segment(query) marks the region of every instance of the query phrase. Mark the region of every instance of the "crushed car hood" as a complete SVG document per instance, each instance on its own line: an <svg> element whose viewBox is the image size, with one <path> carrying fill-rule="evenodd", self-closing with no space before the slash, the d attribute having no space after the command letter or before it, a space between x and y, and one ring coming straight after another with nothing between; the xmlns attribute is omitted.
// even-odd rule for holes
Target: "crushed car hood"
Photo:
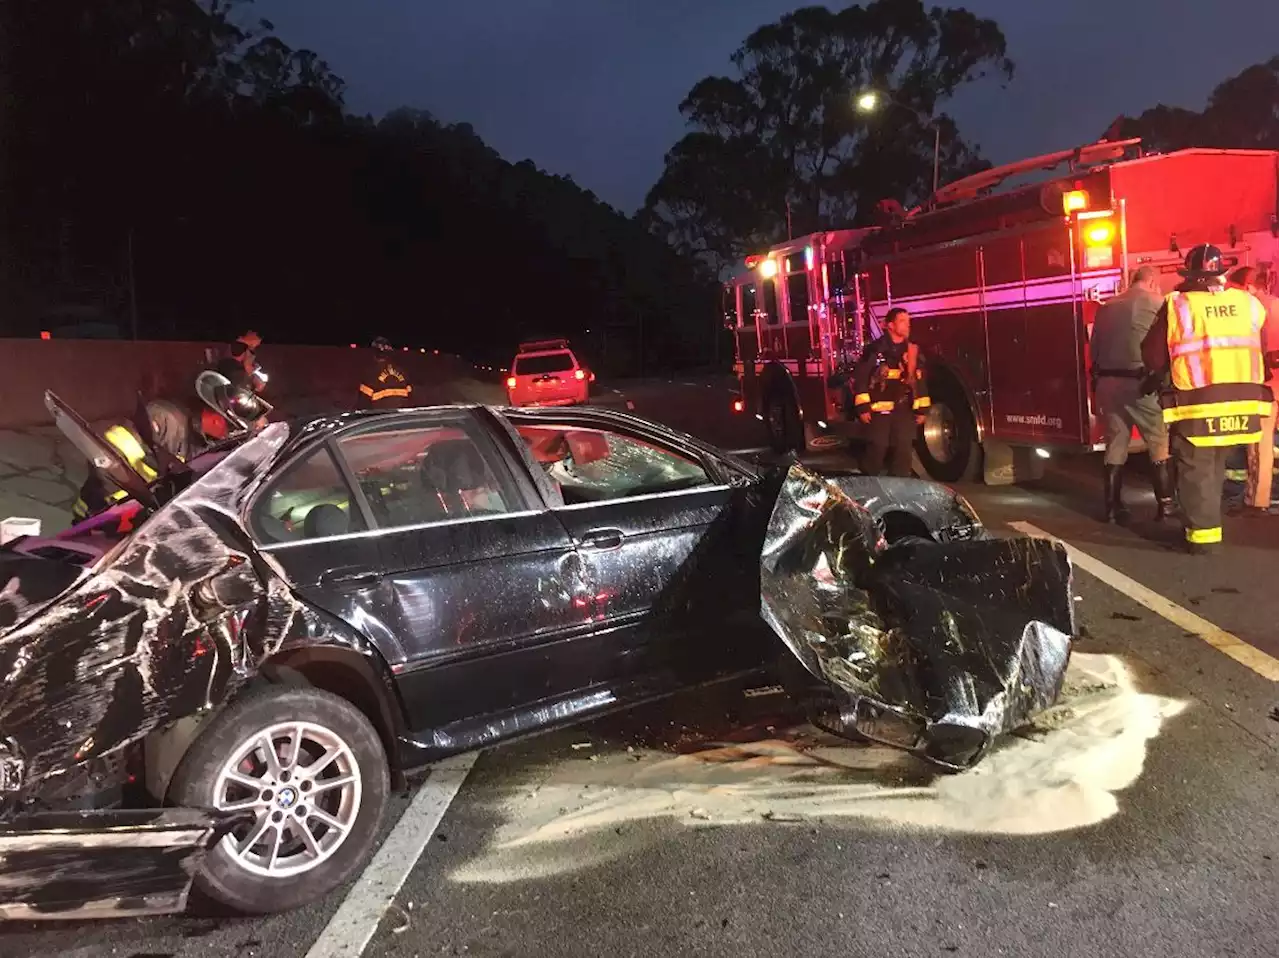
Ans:
<svg viewBox="0 0 1280 958"><path fill-rule="evenodd" d="M810 675L824 682L828 693L813 717L817 723L839 734L861 736L910 750L942 767L957 770L976 764L998 735L1018 727L1056 701L1071 652L1074 623L1071 564L1062 545L1047 540L1016 538L887 546L870 511L834 481L795 465L788 472L768 525L761 558L762 615Z"/></svg>

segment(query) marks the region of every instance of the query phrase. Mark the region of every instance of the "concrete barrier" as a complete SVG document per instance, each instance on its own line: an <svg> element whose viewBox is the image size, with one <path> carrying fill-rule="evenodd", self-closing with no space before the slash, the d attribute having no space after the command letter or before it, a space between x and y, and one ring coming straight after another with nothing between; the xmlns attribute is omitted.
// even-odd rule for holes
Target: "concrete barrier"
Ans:
<svg viewBox="0 0 1280 958"><path fill-rule="evenodd" d="M45 389L51 389L90 421L126 415L134 409L138 392L149 398L191 396L196 375L227 351L226 344L190 342L0 339L0 429L32 427L50 422L42 401ZM323 397L341 407L354 405L360 379L372 363L371 350L334 347L277 345L266 343L258 353L259 362L270 377L265 397L282 408L302 397ZM456 400L455 383L475 381L476 369L460 358L428 352L400 351L395 356L414 383L424 405Z"/></svg>
<svg viewBox="0 0 1280 958"><path fill-rule="evenodd" d="M58 434L43 404L44 390L51 389L89 421L99 427L132 415L139 391L147 398L192 397L195 376L226 351L226 344L173 342L0 339L0 513L0 517L19 516L40 519L45 533L58 532L69 524L71 509L88 469L84 457ZM369 349L265 344L257 358L269 376L265 397L285 416L351 408L355 403L359 382L374 360ZM399 351L395 357L413 381L416 400L423 405L463 402L502 403L505 395L500 383L480 380L471 364L453 356Z"/></svg>

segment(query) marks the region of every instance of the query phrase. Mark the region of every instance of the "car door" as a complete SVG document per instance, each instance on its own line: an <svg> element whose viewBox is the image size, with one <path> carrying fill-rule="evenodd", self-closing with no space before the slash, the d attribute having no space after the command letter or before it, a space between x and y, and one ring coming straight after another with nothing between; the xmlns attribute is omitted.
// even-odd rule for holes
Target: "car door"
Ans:
<svg viewBox="0 0 1280 958"><path fill-rule="evenodd" d="M692 449L683 448L658 434L582 415L556 419L509 412L508 418L556 488L553 512L571 535L590 589L591 611L599 630L594 640L599 667L613 670L612 680L686 684L725 670L729 665L723 654L735 609L746 608L758 620L758 588L730 596L710 594L728 562L758 567L758 554L736 555L727 547L735 538L732 506L736 491L719 477L712 463ZM720 634L708 634L719 620ZM734 581L753 581L749 574Z"/></svg>
<svg viewBox="0 0 1280 958"><path fill-rule="evenodd" d="M397 637L378 616L388 597L381 583L380 560L375 541L369 536L370 525L366 508L340 467L331 443L322 437L301 448L257 493L248 507L248 526L260 550L279 564L292 588L311 604L343 620L373 641L391 663L403 656Z"/></svg>
<svg viewBox="0 0 1280 958"><path fill-rule="evenodd" d="M397 635L404 654L394 667L413 731L443 748L463 740L490 740L537 724L538 718L508 719L533 704L571 695L588 677L575 667L574 640L593 631L575 549L565 529L541 502L528 479L501 452L482 421L470 410L447 410L380 419L345 432L335 440L338 455L369 508L386 596L380 616Z"/></svg>

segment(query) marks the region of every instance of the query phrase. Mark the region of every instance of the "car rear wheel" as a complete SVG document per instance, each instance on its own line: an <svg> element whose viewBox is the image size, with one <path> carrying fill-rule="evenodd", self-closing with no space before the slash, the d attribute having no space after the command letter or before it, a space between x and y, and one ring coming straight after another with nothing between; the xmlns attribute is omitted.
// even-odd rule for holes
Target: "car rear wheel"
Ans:
<svg viewBox="0 0 1280 958"><path fill-rule="evenodd" d="M387 759L377 732L361 712L341 698L315 688L271 686L250 691L221 712L196 739L178 767L169 796L169 803L244 813L249 818L209 852L194 885L213 900L243 913L266 913L292 909L315 900L349 879L370 857L387 804L389 785Z"/></svg>

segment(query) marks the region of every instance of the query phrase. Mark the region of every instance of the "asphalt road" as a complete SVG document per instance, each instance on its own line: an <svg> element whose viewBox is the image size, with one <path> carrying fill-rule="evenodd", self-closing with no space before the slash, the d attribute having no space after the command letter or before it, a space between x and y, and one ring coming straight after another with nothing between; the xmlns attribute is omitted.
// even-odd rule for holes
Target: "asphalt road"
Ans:
<svg viewBox="0 0 1280 958"><path fill-rule="evenodd" d="M1027 523L1078 548L1106 581L1076 565L1080 640L1065 704L1026 737L1012 737L971 773L944 777L890 751L826 739L805 728L783 697L730 686L482 754L453 796L459 775L432 773L387 847L407 858L407 878L381 865L350 889L310 909L255 921L203 915L67 927L22 925L0 930L0 955L283 958L340 955L414 956L795 955L1242 956L1277 954L1277 763L1276 684L1214 645L1277 653L1277 520L1228 520L1224 555L1208 561L1181 556L1167 547L1176 532L1138 521L1125 530L1096 523L1096 460L1052 461L1046 480L1031 487L961 489L992 529ZM728 385L678 382L605 387L599 400L667 420L735 448L759 444L759 425L729 412ZM327 925L346 895L392 903L376 926ZM1138 516L1152 507L1137 469L1131 498ZM1182 611L1153 612L1143 586ZM445 811L433 832L432 788ZM408 793L396 799L393 819L411 805ZM413 829L424 835L425 851L418 858Z"/></svg>

